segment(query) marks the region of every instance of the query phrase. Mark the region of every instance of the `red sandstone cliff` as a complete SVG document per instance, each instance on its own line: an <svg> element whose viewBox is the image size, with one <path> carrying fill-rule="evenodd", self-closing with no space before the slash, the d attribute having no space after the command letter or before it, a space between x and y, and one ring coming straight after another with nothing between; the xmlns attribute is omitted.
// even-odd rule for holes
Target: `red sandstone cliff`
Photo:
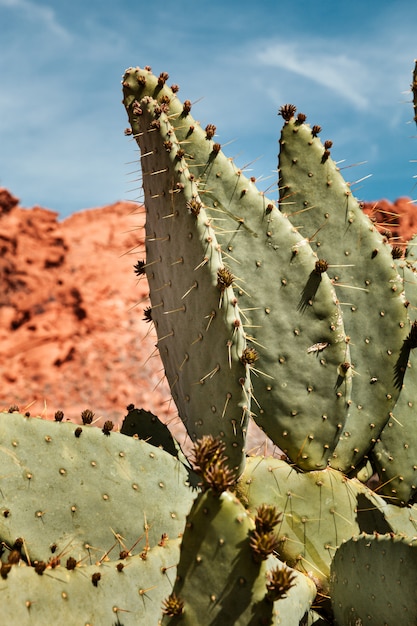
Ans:
<svg viewBox="0 0 417 626"><path fill-rule="evenodd" d="M143 258L143 219L137 206L130 203L118 203L104 208L81 211L59 223L57 213L37 207L28 210L19 207L17 199L4 189L0 191L0 409L16 403L20 409L53 417L56 410L62 409L66 417L77 419L84 408L91 408L98 417L120 422L129 403L146 408L167 419L175 414L158 356L152 356L156 340L151 327L142 320L148 292L147 283L134 275L133 266L138 258Z"/></svg>

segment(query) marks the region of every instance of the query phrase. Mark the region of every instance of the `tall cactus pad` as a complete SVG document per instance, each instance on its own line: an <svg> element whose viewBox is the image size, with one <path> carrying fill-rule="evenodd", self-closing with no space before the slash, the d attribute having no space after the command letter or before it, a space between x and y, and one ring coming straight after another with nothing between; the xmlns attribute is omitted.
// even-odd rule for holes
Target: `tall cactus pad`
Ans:
<svg viewBox="0 0 417 626"><path fill-rule="evenodd" d="M213 140L214 127L210 124L204 131L190 114L190 103L180 101L170 88L149 71L130 68L123 77L124 99L133 132L141 148L143 177L148 219L147 273L150 280L153 316L157 323L158 336L171 334L173 316L164 316L167 294L179 292L171 306L176 310L199 298L205 289L204 299L216 311L210 295L194 268L201 266L203 256L211 262L200 270L214 273L223 264L235 275L233 285L236 296L232 341L236 340L243 325L246 341L257 350L259 360L249 363L254 400L251 407L257 422L273 440L296 462L306 469L325 467L342 427L350 394L350 373L340 368L349 362L349 350L335 293L328 277L316 272L318 258L307 243L269 200L232 163ZM186 422L190 420L178 394L187 368L200 372L201 366L190 358L178 374L178 366L189 352L186 346L181 346L174 369L170 364L170 356L164 352L164 345L178 346L181 338L175 329L175 335L161 342L161 353L180 413ZM204 250L194 248L195 260L190 261L181 251L190 233L201 225L201 234L188 241L187 252L201 240ZM186 275L186 264L191 270L181 292L175 272ZM172 161L182 176L164 179ZM189 187L192 200L188 199L188 212L175 203L186 196ZM170 244L177 253L171 259L164 256ZM198 288L181 300L197 280ZM194 322L211 314L198 314L195 309ZM221 352L225 340L223 331L218 345ZM182 193L170 193L179 182ZM217 373L207 391L213 388L218 377ZM186 314L182 311L177 318L181 323ZM209 236L216 252L206 243ZM175 264L182 255L185 264ZM198 210L198 218L188 214ZM211 353L218 354L214 344ZM156 220L158 214L166 219ZM194 327L190 321L187 331Z"/></svg>
<svg viewBox="0 0 417 626"><path fill-rule="evenodd" d="M328 593L330 566L336 549L342 542L363 531L370 532L376 531L383 533L393 531L412 535L416 532L417 524L409 520L416 516L410 511L388 506L385 501L356 479L349 479L340 472L330 468L320 471L303 473L291 467L284 461L272 458L250 457L245 470L238 483L237 494L252 512L263 502L273 503L282 514L282 521L277 528L278 535L282 541L280 545L280 556L291 566L313 577L324 594Z"/></svg>
<svg viewBox="0 0 417 626"><path fill-rule="evenodd" d="M61 565L54 568L48 567L41 575L32 567L27 566L23 563L13 565L7 575L0 582L0 589L2 600L1 620L3 624L18 624L22 626L38 626L50 624L104 625L137 626L138 624L157 625L162 613L161 605L165 596L170 593L175 576L175 566L179 557L179 539L168 541L164 546L156 546L141 557L139 555L121 560L89 565L78 563L72 570L65 567L66 557L62 559Z"/></svg>
<svg viewBox="0 0 417 626"><path fill-rule="evenodd" d="M117 559L120 551L129 550L135 545L137 553L146 545L156 545L164 533L175 539L184 529L185 519L195 495L187 484L187 471L181 463L169 454L142 441L117 433L106 436L98 428L25 417L17 413L0 413L0 540L11 547L17 538L23 538L30 559L48 561L53 555L63 552L75 558L95 562L111 549L108 558Z"/></svg>
<svg viewBox="0 0 417 626"><path fill-rule="evenodd" d="M416 594L417 578L417 540L402 539L391 536L373 536L365 535L354 538L340 546L336 553L332 564L331 585L332 602L336 623L345 626L357 626L357 624L370 624L390 626L414 626L417 622L417 598Z"/></svg>
<svg viewBox="0 0 417 626"><path fill-rule="evenodd" d="M320 129L305 124L303 119L292 117L283 110L286 121L281 133L279 162L281 209L306 238L328 266L327 271L335 287L341 305L346 333L350 338L353 375L352 386L352 398L348 408L348 417L332 461L334 468L349 471L356 466L376 440L388 418L401 389L398 371L402 347L410 329L406 308L402 282L391 255L391 247L386 243L360 208L330 155L331 142L321 143L317 135Z"/></svg>
<svg viewBox="0 0 417 626"><path fill-rule="evenodd" d="M158 336L158 347L180 416L193 440L210 433L225 440L231 466L241 468L243 462L243 451L250 406L250 395L248 369L241 359L246 346L239 311L233 289L233 277L225 265L214 231L201 203L198 187L189 171L169 116L161 111L157 101L147 96L137 101L126 95L125 103L128 108L133 131L138 141L142 156L143 184L147 212L146 227L146 272L150 287L153 320Z"/></svg>
<svg viewBox="0 0 417 626"><path fill-rule="evenodd" d="M186 529L182 542L177 581L172 592L183 604L183 609L179 616L167 615L161 623L173 625L177 624L207 626L215 624L233 624L237 626L245 626L249 624L284 624L288 626L298 626L301 619L311 606L316 593L315 585L303 575L294 572L272 555L259 563L254 559L251 547L251 536L256 526L240 502L230 492L223 492L219 497L209 491L198 497L188 517ZM274 602L267 600L268 572L276 568L293 575L293 584L285 597Z"/></svg>

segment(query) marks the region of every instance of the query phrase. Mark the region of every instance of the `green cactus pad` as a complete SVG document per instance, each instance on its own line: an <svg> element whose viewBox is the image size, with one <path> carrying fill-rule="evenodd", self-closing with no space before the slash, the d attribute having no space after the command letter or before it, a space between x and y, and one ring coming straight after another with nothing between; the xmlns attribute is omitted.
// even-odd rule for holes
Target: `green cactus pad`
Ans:
<svg viewBox="0 0 417 626"><path fill-rule="evenodd" d="M349 337L353 369L352 396L347 419L331 462L332 466L347 472L357 465L378 437L398 397L400 389L396 375L396 371L403 343L408 334L410 326L405 305L402 282L391 255L391 249L362 211L334 161L330 157L330 142L323 145L316 135L318 131L292 117L286 121L281 133L279 163L280 208L309 242L312 247L328 264L328 273L334 285L341 305L346 333Z"/></svg>
<svg viewBox="0 0 417 626"><path fill-rule="evenodd" d="M356 626L360 624L369 624L389 626L414 626L417 622L417 596L415 591L417 584L417 540L409 540L388 535L384 536L363 535L351 539L339 547L332 562L331 585L332 604L336 623L345 626Z"/></svg>
<svg viewBox="0 0 417 626"><path fill-rule="evenodd" d="M225 441L230 465L241 469L243 462L243 451L250 408L250 385L248 368L241 360L246 344L239 312L232 285L233 279L225 264L212 226L199 198L199 190L188 168L168 115L160 112L158 103L149 97L144 97L129 108L131 123L142 153L143 185L147 210L146 229L146 272L150 287L153 320L158 336L158 346L170 387L181 418L194 441L206 434L218 436Z"/></svg>
<svg viewBox="0 0 417 626"><path fill-rule="evenodd" d="M169 454L144 442L115 432L106 437L99 428L64 422L58 423L13 413L0 413L0 540L10 547L19 536L24 539L25 549L32 560L48 561L53 554L65 551L78 560L84 558L93 563L110 550L109 558L117 559L121 551L131 549L135 544L137 553L146 545L155 546L164 532L172 539L182 533L195 493L187 484L187 472L183 464Z"/></svg>
<svg viewBox="0 0 417 626"><path fill-rule="evenodd" d="M22 564L13 565L6 579L0 580L0 591L2 599L1 619L3 624L18 624L22 626L44 626L48 624L101 625L137 626L138 624L157 625L162 613L161 607L164 597L170 593L175 577L175 567L179 557L179 539L168 541L164 546L156 546L143 555L131 557L121 560L89 565L80 562L72 571L65 567L66 557L62 559L61 565L54 568L48 567L41 576L33 568Z"/></svg>
<svg viewBox="0 0 417 626"><path fill-rule="evenodd" d="M182 615L164 617L162 624L180 624L196 626L232 624L239 626L258 623L297 626L316 596L316 588L312 581L301 574L294 572L295 580L286 597L273 603L265 600L268 572L277 567L291 570L272 555L260 563L254 561L250 545L250 535L256 526L240 502L229 491L217 496L208 491L198 497L187 519L187 524L181 546L181 555L178 567L178 577L172 593L184 603Z"/></svg>
<svg viewBox="0 0 417 626"><path fill-rule="evenodd" d="M280 557L293 567L312 576L323 593L327 594L331 561L338 546L345 540L363 531L370 532L399 532L410 535L416 532L417 524L412 521L416 517L412 511L393 506L388 506L384 500L356 479L349 479L340 472L331 468L319 471L304 473L290 466L284 461L274 458L248 457L246 468L238 483L237 496L253 511L262 503L267 502L276 506L282 513L282 521L277 530L282 542L280 548Z"/></svg>
<svg viewBox="0 0 417 626"><path fill-rule="evenodd" d="M333 288L327 275L316 273L317 257L307 243L269 200L256 187L253 181L246 178L213 140L211 127L203 130L173 92L149 71L131 67L123 77L124 99L133 132L141 146L145 196L150 218L158 212L152 208L157 183L155 178L149 194L147 188L151 172L169 168L163 147L159 146L158 158L153 162L154 149L145 139L157 136L144 131L146 97L157 98L159 107L168 112L170 126L165 126L164 114L158 113L165 146L170 145L170 157L181 154L181 168L192 176L204 225L210 223L212 240L220 244L222 262L235 274L234 288L240 311L236 324L243 324L247 341L258 351L259 359L250 366L254 400L251 406L255 419L268 436L302 467L312 469L324 467L336 443L346 415L346 405L350 397L350 371L341 371L341 365L350 361L342 319ZM169 236L179 246L190 231L188 222L180 232L180 220L166 219L166 231L157 237L163 239ZM177 284L172 277L174 266L153 264L164 248L159 248L148 263L150 276L164 269L166 274L159 282ZM162 307L154 311L157 317L162 313ZM165 196L173 186L171 180Z"/></svg>

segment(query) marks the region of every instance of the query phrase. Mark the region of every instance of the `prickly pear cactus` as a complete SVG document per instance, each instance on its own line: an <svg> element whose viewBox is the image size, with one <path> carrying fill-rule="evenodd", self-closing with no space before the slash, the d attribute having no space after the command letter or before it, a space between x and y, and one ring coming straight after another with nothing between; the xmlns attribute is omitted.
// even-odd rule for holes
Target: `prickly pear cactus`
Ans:
<svg viewBox="0 0 417 626"><path fill-rule="evenodd" d="M155 325L161 357L179 413L196 445L188 461L166 427L154 415L130 405L122 433L114 433L110 422L99 428L43 420L14 413L0 413L0 585L3 622L33 625L58 622L92 624L276 625L299 626L417 623L417 608L414 602L416 507L409 504L417 493L415 432L417 317L416 241L411 241L405 256L391 249L364 214L331 158L331 143L318 140L319 126L309 127L291 104L280 109L285 122L281 135L279 165L280 206L267 199L223 154L212 123L203 130L191 115L191 102L176 97L177 87L168 88L166 73L155 77L149 69L129 68L123 78L124 101L133 135L140 148L147 218L145 259L139 259L134 271L148 277L152 307L145 314ZM282 459L245 456L246 431L251 415L285 454ZM371 479L376 467L381 483L376 494L363 483ZM417 93L415 69L412 88L415 102Z"/></svg>

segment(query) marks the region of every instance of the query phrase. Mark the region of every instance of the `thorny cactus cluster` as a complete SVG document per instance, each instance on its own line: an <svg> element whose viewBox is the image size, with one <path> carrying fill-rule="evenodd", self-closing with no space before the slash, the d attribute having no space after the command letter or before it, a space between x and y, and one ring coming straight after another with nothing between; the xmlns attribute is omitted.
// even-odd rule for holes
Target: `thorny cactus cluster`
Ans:
<svg viewBox="0 0 417 626"><path fill-rule="evenodd" d="M135 272L149 281L151 304L144 317L156 327L158 346L178 412L195 446L190 460L158 418L131 405L120 433L108 422L95 429L92 411L83 412L81 426L66 422L58 412L53 423L17 413L16 406L0 416L1 461L0 510L2 616L6 623L32 624L59 623L88 624L283 625L416 624L417 616L415 549L417 476L416 400L417 290L415 240L401 251L365 215L331 157L332 142L319 140L320 126L310 126L293 105L283 105L279 161L279 202L267 198L222 152L213 123L204 128L191 116L192 103L178 99L178 86L167 87L168 74L153 75L150 69L128 68L123 78L123 95L132 134L140 148L146 212L146 256L136 261ZM249 455L246 446L247 427L252 418L282 452L280 458ZM417 68L411 86L417 111Z"/></svg>

